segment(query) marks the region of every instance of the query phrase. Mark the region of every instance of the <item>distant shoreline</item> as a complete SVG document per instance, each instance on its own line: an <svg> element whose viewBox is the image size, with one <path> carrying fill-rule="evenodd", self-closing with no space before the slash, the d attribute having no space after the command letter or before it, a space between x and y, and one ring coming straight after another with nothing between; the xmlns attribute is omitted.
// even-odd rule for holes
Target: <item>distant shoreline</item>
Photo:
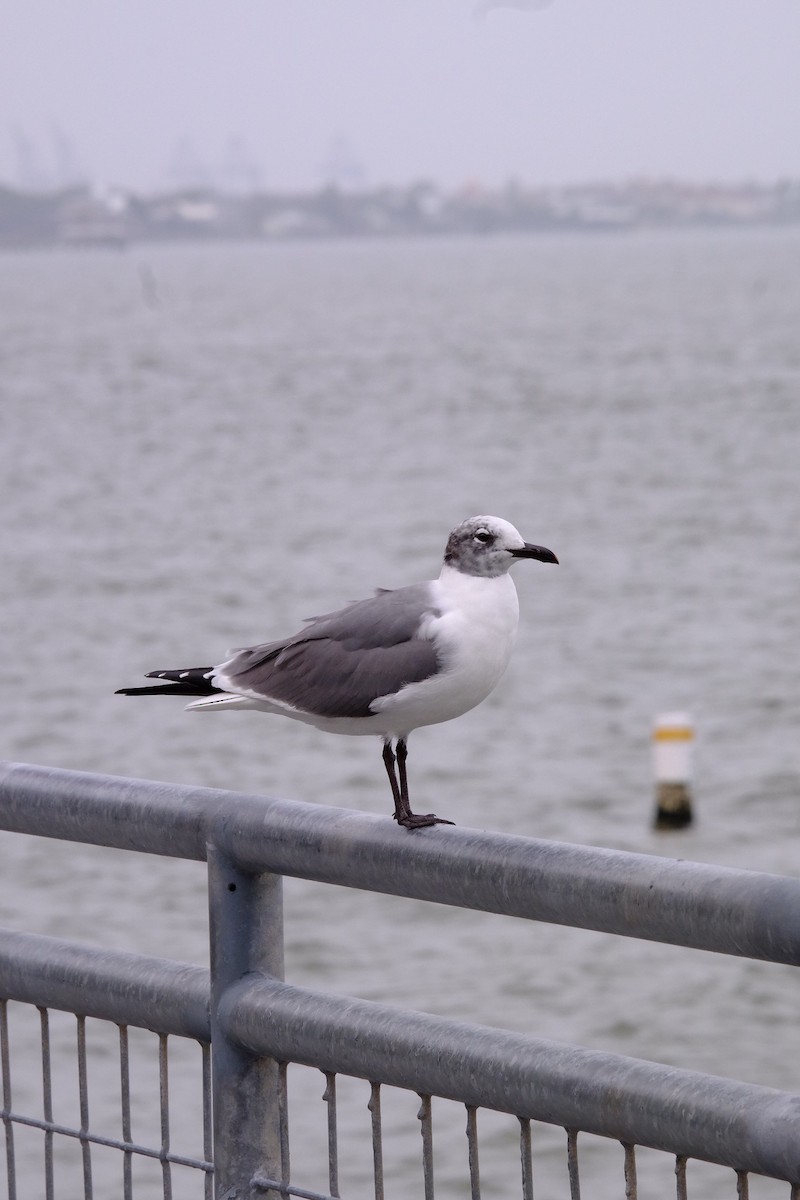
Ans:
<svg viewBox="0 0 800 1200"><path fill-rule="evenodd" d="M237 195L196 187L148 195L122 188L98 188L81 185L51 192L24 191L0 184L0 247L111 246L159 242L263 241L278 242L348 239L556 232L622 232L651 229L784 227L800 224L800 179L769 184L697 184L668 180L635 180L623 183L593 183L534 188L515 182L494 190L474 183L449 192L427 182L353 190L330 186L307 192L258 192Z"/></svg>

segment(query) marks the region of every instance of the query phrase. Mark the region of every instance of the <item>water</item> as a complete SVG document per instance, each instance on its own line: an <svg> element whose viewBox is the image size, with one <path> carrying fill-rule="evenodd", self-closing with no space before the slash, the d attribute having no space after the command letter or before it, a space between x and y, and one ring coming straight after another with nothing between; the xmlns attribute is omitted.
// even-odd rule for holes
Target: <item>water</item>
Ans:
<svg viewBox="0 0 800 1200"><path fill-rule="evenodd" d="M215 661L228 648L292 631L300 619L371 591L435 575L448 529L472 512L498 513L559 554L559 568L519 564L521 629L511 669L490 701L457 722L416 733L411 741L411 798L460 824L791 874L798 873L800 566L800 234L789 231L275 246L143 247L128 251L0 256L0 412L3 458L4 757L79 769L243 789L391 813L377 741L337 738L254 714L187 716L178 702L125 700L111 694L149 669ZM790 969L287 881L287 977L293 981L796 1090L799 1041ZM6 925L204 962L207 936L202 866L4 835L0 920ZM688 708L697 720L696 825L681 834L653 833L648 729L658 711ZM466 1194L462 1165L445 1150L441 1171L453 1197ZM398 1197L420 1195L414 1167L399 1166ZM481 1163L486 1179L500 1161L492 1139Z"/></svg>

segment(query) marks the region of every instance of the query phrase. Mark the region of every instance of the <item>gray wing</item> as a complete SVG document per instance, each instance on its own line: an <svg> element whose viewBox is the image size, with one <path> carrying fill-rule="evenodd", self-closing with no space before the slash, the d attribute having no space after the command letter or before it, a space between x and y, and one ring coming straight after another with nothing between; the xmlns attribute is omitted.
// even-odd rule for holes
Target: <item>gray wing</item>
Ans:
<svg viewBox="0 0 800 1200"><path fill-rule="evenodd" d="M241 650L219 669L232 690L254 693L321 717L366 717L372 715L371 703L378 697L396 692L405 684L421 681L437 673L440 665L432 641L418 635L423 617L438 613L425 583L391 591L380 591L372 598L352 604L339 611L313 618L301 632L290 638Z"/></svg>

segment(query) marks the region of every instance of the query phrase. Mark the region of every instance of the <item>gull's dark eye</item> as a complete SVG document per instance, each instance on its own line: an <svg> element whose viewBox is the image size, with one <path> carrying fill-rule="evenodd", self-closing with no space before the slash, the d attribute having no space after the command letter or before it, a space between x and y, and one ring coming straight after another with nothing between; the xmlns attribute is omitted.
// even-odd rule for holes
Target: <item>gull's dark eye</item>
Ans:
<svg viewBox="0 0 800 1200"><path fill-rule="evenodd" d="M493 535L483 528L475 534L475 540L485 545L491 544L494 540Z"/></svg>

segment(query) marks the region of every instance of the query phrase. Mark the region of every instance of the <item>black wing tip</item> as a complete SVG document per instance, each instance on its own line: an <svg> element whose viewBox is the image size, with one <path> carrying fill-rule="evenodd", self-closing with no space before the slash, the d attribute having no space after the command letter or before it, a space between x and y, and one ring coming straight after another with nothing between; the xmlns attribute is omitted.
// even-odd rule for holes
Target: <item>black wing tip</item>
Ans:
<svg viewBox="0 0 800 1200"><path fill-rule="evenodd" d="M114 692L115 695L124 695L128 696L166 694L187 694L186 690L179 685L173 684L165 684L146 687L135 687L119 689Z"/></svg>
<svg viewBox="0 0 800 1200"><path fill-rule="evenodd" d="M146 673L145 678L159 679L167 682L150 686L125 688L116 690L114 694L123 695L159 695L205 696L216 693L221 690L213 685L208 678L214 669L210 667L154 671Z"/></svg>

